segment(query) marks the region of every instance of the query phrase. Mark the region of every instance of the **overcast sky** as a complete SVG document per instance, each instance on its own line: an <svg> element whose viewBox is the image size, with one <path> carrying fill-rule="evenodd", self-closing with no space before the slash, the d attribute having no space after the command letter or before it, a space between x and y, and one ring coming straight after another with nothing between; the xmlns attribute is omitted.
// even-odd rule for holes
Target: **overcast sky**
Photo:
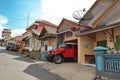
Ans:
<svg viewBox="0 0 120 80"><path fill-rule="evenodd" d="M79 10L83 10L81 9L86 8L86 10L88 10L96 0L0 0L0 38L1 36L1 32L3 29L4 28L8 28L12 30L12 36L21 35L25 30L28 26L27 26L28 14L29 16L29 23L28 25L31 25L34 21L40 19L38 20L43 19L49 21L57 25L59 25L60 21L64 18L70 19L71 20L75 20L72 16L73 12Z"/></svg>

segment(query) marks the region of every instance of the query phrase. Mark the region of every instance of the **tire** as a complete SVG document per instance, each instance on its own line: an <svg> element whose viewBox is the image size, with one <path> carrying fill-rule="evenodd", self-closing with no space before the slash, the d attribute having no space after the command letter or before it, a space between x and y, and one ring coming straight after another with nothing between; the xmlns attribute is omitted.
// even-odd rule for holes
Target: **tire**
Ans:
<svg viewBox="0 0 120 80"><path fill-rule="evenodd" d="M54 60L55 64L59 64L62 63L63 59L63 57L59 55L56 55L54 58Z"/></svg>

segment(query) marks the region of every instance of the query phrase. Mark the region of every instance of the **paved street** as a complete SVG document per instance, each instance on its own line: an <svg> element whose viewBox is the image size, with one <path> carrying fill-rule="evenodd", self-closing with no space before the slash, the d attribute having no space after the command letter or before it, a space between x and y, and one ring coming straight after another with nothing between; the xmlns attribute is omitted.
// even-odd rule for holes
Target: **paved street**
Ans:
<svg viewBox="0 0 120 80"><path fill-rule="evenodd" d="M3 48L0 47L0 80L65 80L56 75L51 73L37 65L32 61L23 57L19 56L19 54L15 54L17 53L11 51L7 51Z"/></svg>
<svg viewBox="0 0 120 80"><path fill-rule="evenodd" d="M56 65L56 64L49 62L36 61L32 61L32 60L19 54L16 52L11 51L7 51L3 48L0 48L0 80L93 80L95 77L95 69L94 67L86 66L80 64L69 62L65 62L61 64Z"/></svg>

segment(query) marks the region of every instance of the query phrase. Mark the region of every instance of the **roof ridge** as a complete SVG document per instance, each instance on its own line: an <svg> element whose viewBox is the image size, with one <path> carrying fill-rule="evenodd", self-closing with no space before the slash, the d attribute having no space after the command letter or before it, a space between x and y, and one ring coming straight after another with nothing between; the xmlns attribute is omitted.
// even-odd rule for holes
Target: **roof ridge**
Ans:
<svg viewBox="0 0 120 80"><path fill-rule="evenodd" d="M56 26L57 28L57 25L53 23L46 20L35 20L38 22L46 24L53 26Z"/></svg>
<svg viewBox="0 0 120 80"><path fill-rule="evenodd" d="M73 23L78 24L77 22L66 18L62 18L68 21Z"/></svg>

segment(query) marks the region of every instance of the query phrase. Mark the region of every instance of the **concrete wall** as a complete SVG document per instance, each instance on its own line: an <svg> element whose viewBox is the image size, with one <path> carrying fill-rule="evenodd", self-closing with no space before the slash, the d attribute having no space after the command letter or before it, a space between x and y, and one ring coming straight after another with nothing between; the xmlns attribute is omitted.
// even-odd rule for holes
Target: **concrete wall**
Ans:
<svg viewBox="0 0 120 80"><path fill-rule="evenodd" d="M112 39L110 34L112 34L112 31L111 30L107 30L108 32L106 33L106 39L107 39L107 46L112 48L114 47L114 43ZM109 32L109 33L108 33Z"/></svg>
<svg viewBox="0 0 120 80"><path fill-rule="evenodd" d="M114 38L116 41L115 37L117 36L120 36L120 27L118 27L114 29Z"/></svg>
<svg viewBox="0 0 120 80"><path fill-rule="evenodd" d="M85 63L85 55L94 55L94 53L93 48L97 46L97 41L106 40L107 40L107 46L113 48L114 47L114 43L112 39L111 41L111 37L110 39L112 32L112 31L110 28L109 30L102 32L104 31L95 33L96 35L96 41L93 40L93 39L86 35L78 37L78 63ZM116 36L120 35L120 27L117 27L116 29L115 27L113 33L114 31L113 35L114 33L114 42L116 40ZM86 48L83 46L87 43L88 44L88 48Z"/></svg>
<svg viewBox="0 0 120 80"><path fill-rule="evenodd" d="M85 63L85 55L94 55L93 49L94 45L94 43L93 39L87 36L82 36L78 38L78 63Z"/></svg>
<svg viewBox="0 0 120 80"><path fill-rule="evenodd" d="M41 48L41 52L45 52L46 50L44 49L47 49L47 51L52 50L56 48L56 38L48 38L44 40L46 46L47 45L47 47L45 46L42 46Z"/></svg>
<svg viewBox="0 0 120 80"><path fill-rule="evenodd" d="M104 32L99 32L97 33L96 34L96 41L99 41L106 40L106 33Z"/></svg>
<svg viewBox="0 0 120 80"><path fill-rule="evenodd" d="M79 37L76 37L76 36L73 32L71 37L66 37L66 34L64 34L64 41L68 41L77 39Z"/></svg>
<svg viewBox="0 0 120 80"><path fill-rule="evenodd" d="M29 51L32 51L34 48L34 39L31 35L29 38Z"/></svg>
<svg viewBox="0 0 120 80"><path fill-rule="evenodd" d="M37 51L39 50L41 45L40 40L39 41L36 37L34 40L35 44L34 45L34 50L38 50Z"/></svg>
<svg viewBox="0 0 120 80"><path fill-rule="evenodd" d="M49 44L47 45L52 46L56 46L56 38L49 38L48 40Z"/></svg>

